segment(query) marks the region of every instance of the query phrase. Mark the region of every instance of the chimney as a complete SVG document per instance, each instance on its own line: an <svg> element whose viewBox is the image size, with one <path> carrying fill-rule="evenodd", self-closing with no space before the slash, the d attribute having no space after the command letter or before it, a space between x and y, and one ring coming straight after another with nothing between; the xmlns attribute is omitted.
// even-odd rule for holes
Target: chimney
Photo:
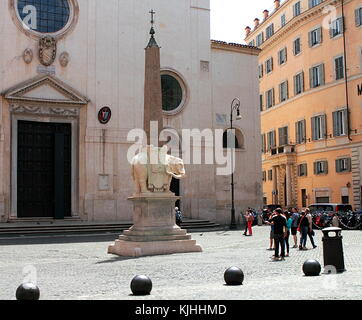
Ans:
<svg viewBox="0 0 362 320"><path fill-rule="evenodd" d="M245 37L248 37L251 31L251 29L248 25L245 29Z"/></svg>
<svg viewBox="0 0 362 320"><path fill-rule="evenodd" d="M264 16L264 20L266 20L267 19L269 15L269 11L265 9L263 12Z"/></svg>
<svg viewBox="0 0 362 320"><path fill-rule="evenodd" d="M275 11L276 10L280 7L280 0L274 0Z"/></svg>
<svg viewBox="0 0 362 320"><path fill-rule="evenodd" d="M260 21L259 18L255 18L254 21L254 28L256 29L259 25Z"/></svg>

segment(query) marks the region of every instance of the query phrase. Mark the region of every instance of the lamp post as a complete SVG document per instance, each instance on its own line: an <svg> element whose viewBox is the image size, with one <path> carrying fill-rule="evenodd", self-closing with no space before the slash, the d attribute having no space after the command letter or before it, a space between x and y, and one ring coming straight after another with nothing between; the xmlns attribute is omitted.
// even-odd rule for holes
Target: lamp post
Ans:
<svg viewBox="0 0 362 320"><path fill-rule="evenodd" d="M235 150L235 136L234 134L233 145L230 147L234 149L231 153L231 193L232 199L231 218L230 229L235 230L236 228L235 215L234 194L234 162L233 158ZM241 119L240 110L240 101L237 97L232 101L231 106L230 119L231 126L230 128L232 132L233 128L233 112L236 110L237 113L236 120L240 120Z"/></svg>

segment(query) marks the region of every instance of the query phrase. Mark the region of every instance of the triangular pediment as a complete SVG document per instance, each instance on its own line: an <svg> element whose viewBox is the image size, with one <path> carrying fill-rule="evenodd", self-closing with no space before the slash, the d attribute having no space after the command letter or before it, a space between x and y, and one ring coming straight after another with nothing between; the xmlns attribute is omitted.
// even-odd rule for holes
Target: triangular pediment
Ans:
<svg viewBox="0 0 362 320"><path fill-rule="evenodd" d="M21 83L9 89L2 93L5 99L12 101L22 101L46 103L67 104L72 104L83 105L88 103L89 99L82 95L77 91L60 80L50 75L42 75Z"/></svg>

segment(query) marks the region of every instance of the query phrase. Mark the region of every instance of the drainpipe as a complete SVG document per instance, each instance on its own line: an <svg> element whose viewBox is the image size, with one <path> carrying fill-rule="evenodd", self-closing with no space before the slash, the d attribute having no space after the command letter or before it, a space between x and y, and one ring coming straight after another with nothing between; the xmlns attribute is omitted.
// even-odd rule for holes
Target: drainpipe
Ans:
<svg viewBox="0 0 362 320"><path fill-rule="evenodd" d="M352 140L350 133L351 133L350 126L351 128L350 121L350 114L349 105L348 88L348 84L347 65L346 48L346 44L345 29L346 31L345 24L344 5L344 0L341 0L342 6L342 10L343 30L343 38L344 58L344 63L345 83L345 92L346 98L347 118L347 129L348 137L349 141L353 141Z"/></svg>

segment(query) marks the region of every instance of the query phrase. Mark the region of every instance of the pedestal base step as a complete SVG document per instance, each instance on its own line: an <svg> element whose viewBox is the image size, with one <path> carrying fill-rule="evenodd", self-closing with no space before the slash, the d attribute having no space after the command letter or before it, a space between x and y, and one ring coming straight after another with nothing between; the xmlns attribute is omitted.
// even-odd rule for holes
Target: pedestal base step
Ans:
<svg viewBox="0 0 362 320"><path fill-rule="evenodd" d="M116 240L114 245L110 245L108 248L108 253L117 255L121 256L134 257L144 256L159 255L178 253L202 252L201 246L196 244L196 240L177 240L161 241L139 242L119 240Z"/></svg>

